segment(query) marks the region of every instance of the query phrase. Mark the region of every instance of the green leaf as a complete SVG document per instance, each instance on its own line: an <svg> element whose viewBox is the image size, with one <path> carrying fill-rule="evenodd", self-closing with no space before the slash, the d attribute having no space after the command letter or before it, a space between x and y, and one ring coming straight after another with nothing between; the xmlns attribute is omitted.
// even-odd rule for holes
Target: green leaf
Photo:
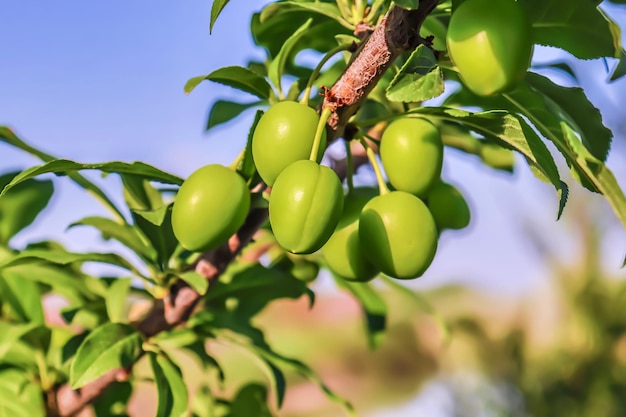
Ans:
<svg viewBox="0 0 626 417"><path fill-rule="evenodd" d="M53 185L51 180L41 181L30 180L23 183L16 187L2 199L0 201L0 244L8 245L9 240L20 231L32 223L39 214L47 205L53 193ZM19 172L14 172L0 176L0 188L4 188Z"/></svg>
<svg viewBox="0 0 626 417"><path fill-rule="evenodd" d="M210 24L210 35L212 32L212 30L215 23L221 12L228 3L231 0L213 0L211 11Z"/></svg>
<svg viewBox="0 0 626 417"><path fill-rule="evenodd" d="M206 127L207 131L219 125L230 121L235 118L248 109L266 104L266 101L256 101L248 103L241 103L225 100L216 100L213 104L210 110Z"/></svg>
<svg viewBox="0 0 626 417"><path fill-rule="evenodd" d="M128 295L130 290L132 278L118 278L113 280L108 289L105 299L105 304L108 316L111 322L116 323L124 323L128 321L126 314L126 304L128 300Z"/></svg>
<svg viewBox="0 0 626 417"><path fill-rule="evenodd" d="M306 11L321 14L335 20L348 29L354 29L350 23L343 19L338 7L334 4L315 1L313 2L283 1L285 2L275 2L268 5L263 9L260 15L260 22L262 23L276 15L298 11Z"/></svg>
<svg viewBox="0 0 626 417"><path fill-rule="evenodd" d="M0 275L0 298L10 310L15 319L20 322L32 322L42 324L44 323L44 314L41 302L42 294L37 284L32 281L23 281L19 275L10 274L5 271Z"/></svg>
<svg viewBox="0 0 626 417"><path fill-rule="evenodd" d="M68 175L75 183L92 195L116 216L120 220L124 220L124 215L120 210L99 187L77 172L70 172ZM34 148L23 141L9 128L4 126L0 126L0 141L15 147L35 156L45 162L55 160L58 158Z"/></svg>
<svg viewBox="0 0 626 417"><path fill-rule="evenodd" d="M247 181L253 178L256 172L257 172L252 153L252 141L256 127L260 119L264 113L262 110L257 110L256 114L248 134L244 156L240 167L238 167L238 171Z"/></svg>
<svg viewBox="0 0 626 417"><path fill-rule="evenodd" d="M522 84L515 90L503 96L505 100L491 100L475 101L471 99L474 105L478 104L484 107L508 108L514 112L518 112L527 118L538 130L542 135L553 143L572 168L572 173L576 179L590 190L599 192L605 196L622 225L626 230L626 197L609 168L600 160L590 153L574 131L574 127L568 124L571 117L554 101L526 85ZM576 120L576 124L580 126L584 124ZM592 121L595 116L591 114ZM565 121L560 118L565 116Z"/></svg>
<svg viewBox="0 0 626 417"><path fill-rule="evenodd" d="M143 177L127 174L122 174L121 177L124 189L124 197L127 204L131 210L142 211L151 211L156 210L164 206L162 194ZM158 222L157 225L162 223Z"/></svg>
<svg viewBox="0 0 626 417"><path fill-rule="evenodd" d="M441 133L442 140L445 146L457 149L466 153L475 155L481 158L482 162L486 165L492 168L508 172L513 172L515 160L513 152L509 149L504 148L497 144L485 140L481 140L472 135L470 130L464 126L457 123L446 122L436 123Z"/></svg>
<svg viewBox="0 0 626 417"><path fill-rule="evenodd" d="M208 354L206 350L206 339L204 335L190 328L178 328L168 331L163 331L151 338L151 342L163 350L174 349L184 349L194 354L204 368L212 367L216 369L220 383L225 381L225 375L223 369L216 359Z"/></svg>
<svg viewBox="0 0 626 417"><path fill-rule="evenodd" d="M581 137L583 144L593 156L602 161L606 161L613 135L611 131L603 125L602 116L600 112L587 98L582 88L575 87L571 88L559 86L546 77L533 73L528 73L526 79L531 87L542 94L547 106L552 112L570 125Z"/></svg>
<svg viewBox="0 0 626 417"><path fill-rule="evenodd" d="M417 49L415 49L388 86L386 90L386 96L390 101L399 102L419 102L434 98L440 95L444 92L444 79L440 69L437 65L437 60L432 51L424 45L420 45Z"/></svg>
<svg viewBox="0 0 626 417"><path fill-rule="evenodd" d="M586 0L528 0L520 3L525 6L533 25L533 38L535 43L561 48L569 52L576 57L582 59L589 59L605 57L619 57L621 46L619 27L602 12L593 2Z"/></svg>
<svg viewBox="0 0 626 417"><path fill-rule="evenodd" d="M129 325L118 323L106 323L92 331L85 339L78 349L76 356L70 368L70 382L72 389L77 389L116 368L127 368L137 361L142 354L142 338L139 332Z"/></svg>
<svg viewBox="0 0 626 417"><path fill-rule="evenodd" d="M618 64L612 72L609 80L612 82L626 75L626 51L623 49L620 51Z"/></svg>
<svg viewBox="0 0 626 417"><path fill-rule="evenodd" d="M25 170L13 178L11 182L5 186L2 192L0 192L0 198L13 187L22 182L42 174L51 173L66 175L79 170L97 170L109 173L124 173L137 175L147 179L164 183L180 185L184 181L178 177L160 170L142 162L136 162L130 163L114 161L115 162L85 164L63 159L56 159L39 166L35 166Z"/></svg>
<svg viewBox="0 0 626 417"><path fill-rule="evenodd" d="M189 272L178 273L175 275L184 281L200 295L205 295L208 289L209 285L209 281L205 277L198 273L194 271L187 271Z"/></svg>
<svg viewBox="0 0 626 417"><path fill-rule="evenodd" d="M199 84L205 80L216 82L254 95L264 100L268 100L272 94L271 86L264 78L255 72L244 67L236 66L229 66L218 69L207 75L194 77L188 80L184 88L185 93L188 94Z"/></svg>
<svg viewBox="0 0 626 417"><path fill-rule="evenodd" d="M151 224L155 226L162 226L166 222L168 211L172 208L168 205L164 205L154 210L133 210L133 213L137 215L147 221Z"/></svg>
<svg viewBox="0 0 626 417"><path fill-rule="evenodd" d="M386 327L387 311L387 307L385 302L378 291L374 290L369 283L351 282L345 280L339 277L335 277L338 286L350 292L360 305L365 317L366 331L368 338L370 348L374 349L381 345L384 340Z"/></svg>
<svg viewBox="0 0 626 417"><path fill-rule="evenodd" d="M187 409L188 395L186 386L179 368L165 353L161 352L157 354L150 352L148 354L155 381L157 388L158 398L157 417L172 417L185 416Z"/></svg>
<svg viewBox="0 0 626 417"><path fill-rule="evenodd" d="M144 260L150 263L156 261L156 252L154 248L146 243L142 236L135 227L127 224L121 224L108 218L93 216L89 216L71 224L68 228L79 226L92 226L101 232L102 238L106 240L110 239L114 239L130 249Z"/></svg>
<svg viewBox="0 0 626 417"><path fill-rule="evenodd" d="M352 417L356 417L356 413L353 407L349 402L332 391L329 387L324 384L320 378L314 371L301 361L283 356L272 350L266 346L252 345L249 347L260 356L275 364L276 366L281 365L291 368L318 386L328 399L344 408L347 414Z"/></svg>
<svg viewBox="0 0 626 417"><path fill-rule="evenodd" d="M171 221L172 209L172 204L169 204L152 211L142 211L132 210L132 214L136 225L148 239L157 252L157 265L162 271L166 268L169 260L178 245L178 242L174 234Z"/></svg>
<svg viewBox="0 0 626 417"><path fill-rule="evenodd" d="M59 265L67 265L75 263L93 262L104 263L120 267L129 271L140 277L146 278L129 262L119 255L112 253L74 253L57 250L34 250L26 250L0 262L0 270L8 267L44 261Z"/></svg>
<svg viewBox="0 0 626 417"><path fill-rule="evenodd" d="M285 298L295 299L307 294L312 305L314 301L314 294L305 283L277 269L268 269L257 263L252 264L242 265L237 269L233 267L225 272L220 280L220 285L215 286L207 293L206 298L208 303L219 300L224 301L228 298L238 299L239 303L236 311L240 316L251 317L259 312L270 302L276 299Z"/></svg>
<svg viewBox="0 0 626 417"><path fill-rule="evenodd" d="M39 386L34 382L30 378L27 374L15 368L5 368L0 370L0 416L5 417L43 417L46 415L43 401L44 395Z"/></svg>
<svg viewBox="0 0 626 417"><path fill-rule="evenodd" d="M535 133L527 125L522 119L505 111L497 110L477 113L473 113L463 110L441 107L422 107L411 111L410 113L420 113L446 121L451 121L461 123L469 129L520 153L526 158L529 163L543 173L548 180L553 184L559 197L559 209L557 218L560 216L567 200L568 193L566 184L561 181L557 167L547 147Z"/></svg>
<svg viewBox="0 0 626 417"><path fill-rule="evenodd" d="M282 91L281 81L286 63L290 56L294 47L303 35L304 35L311 25L313 19L309 19L301 26L285 41L278 54L272 61L268 70L268 76L270 80L277 88L279 92Z"/></svg>
<svg viewBox="0 0 626 417"><path fill-rule="evenodd" d="M273 416L267 404L267 388L262 385L253 383L241 387L232 401L230 411L226 417L248 417L252 416L259 417L271 417Z"/></svg>
<svg viewBox="0 0 626 417"><path fill-rule="evenodd" d="M71 303L79 303L85 298L92 298L96 295L86 284L83 276L67 268L61 268L48 264L29 263L5 269L0 275L9 276L13 276L17 282L31 281L51 287L55 293L64 297Z"/></svg>
<svg viewBox="0 0 626 417"><path fill-rule="evenodd" d="M50 343L51 334L50 329L43 324L34 322L22 324L16 324L10 325L0 321L0 328L2 336L0 340L0 362L11 362L6 359L19 341L30 347L29 349L38 350L43 352L47 351ZM34 353L30 350L31 357Z"/></svg>
<svg viewBox="0 0 626 417"><path fill-rule="evenodd" d="M128 403L131 397L133 390L133 386L130 382L126 381L119 382L115 381L101 394L97 396L93 403L93 410L96 417L130 417L126 412L128 407Z"/></svg>

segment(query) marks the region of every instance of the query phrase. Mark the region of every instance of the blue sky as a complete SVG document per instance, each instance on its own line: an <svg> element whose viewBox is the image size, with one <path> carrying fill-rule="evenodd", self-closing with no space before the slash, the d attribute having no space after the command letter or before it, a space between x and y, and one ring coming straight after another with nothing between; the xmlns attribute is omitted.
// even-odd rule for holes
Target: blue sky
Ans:
<svg viewBox="0 0 626 417"><path fill-rule="evenodd" d="M210 103L217 98L236 97L237 93L223 86L204 82L188 96L182 92L186 80L227 65L244 65L251 58L263 56L259 50L254 50L248 32L249 16L267 1L234 1L228 5L209 36L210 0L164 1L114 0L83 2L3 2L0 6L3 22L0 33L3 63L0 67L0 124L11 126L27 142L62 157L85 162L141 160L182 176L209 162L230 163L244 144L252 114L248 114L236 123L205 134L204 127ZM488 290L515 293L532 287L543 279L547 269L540 255L531 250L522 230L530 222L558 249L564 260L577 257L566 221L556 223L557 199L550 187L536 180L521 160L514 175L501 174L475 164L475 159L450 150L445 158L444 177L464 190L473 207L473 224L467 231L446 233L442 238L437 257L426 275L411 286L432 286L452 281L465 282ZM33 239L53 238L63 241L71 250L82 251L114 247L99 240L97 234L85 229L65 230L69 223L87 215L107 215L100 206L67 180L58 179L51 209L33 227L14 239L17 247ZM576 65L586 78L592 101L606 112L609 127L624 130L620 123L625 87L624 81L605 86L607 74L601 61ZM624 233L614 221L606 249L606 267L616 273L626 246ZM0 171L22 169L39 162L19 151L0 144ZM624 147L616 145L609 163L622 185L626 186ZM113 176L102 183L119 202L120 190ZM538 49L535 57L549 61L557 56L555 50ZM615 16L626 23L626 14L621 10ZM600 201L598 197L583 192L584 198ZM610 211L600 202L602 213Z"/></svg>

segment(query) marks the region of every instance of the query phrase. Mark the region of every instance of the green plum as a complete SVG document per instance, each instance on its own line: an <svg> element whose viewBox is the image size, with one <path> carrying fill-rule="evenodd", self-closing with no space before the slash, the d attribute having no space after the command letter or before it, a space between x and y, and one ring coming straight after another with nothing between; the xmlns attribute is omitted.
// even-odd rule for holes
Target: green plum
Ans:
<svg viewBox="0 0 626 417"><path fill-rule="evenodd" d="M216 248L226 242L242 226L250 207L250 193L244 180L237 172L218 164L209 164L195 171L184 181L175 198L172 213L172 225L175 236L184 248L191 251L203 251Z"/></svg>
<svg viewBox="0 0 626 417"><path fill-rule="evenodd" d="M276 180L272 189L269 204L269 216L272 229L277 242L286 250L292 253L301 254L313 253L322 247L331 236L337 224L343 209L343 188L340 180L333 170L309 160L301 160L293 163L282 171Z"/></svg>
<svg viewBox="0 0 626 417"><path fill-rule="evenodd" d="M252 153L254 162L260 176L268 186L272 186L278 176L287 166L296 161L309 159L313 145L316 130L320 119L318 113L312 108L300 103L292 101L283 101L272 106L260 119L254 131L252 142ZM326 133L324 130L317 161L319 161L323 155L326 144Z"/></svg>
<svg viewBox="0 0 626 417"><path fill-rule="evenodd" d="M405 279L417 278L423 274L431 264L436 252L438 240L438 231L434 220L425 203L419 198L411 194L401 191L395 191L373 198L363 209L359 219L359 238L363 249L369 260L384 273L394 278Z"/></svg>
<svg viewBox="0 0 626 417"><path fill-rule="evenodd" d="M423 197L440 177L443 163L443 145L439 129L426 119L406 117L391 122L382 134L379 152L384 169L389 181L396 190L403 191Z"/></svg>
<svg viewBox="0 0 626 417"><path fill-rule="evenodd" d="M450 229L463 229L469 225L471 216L468 204L459 190L452 185L441 181L433 189L428 197L428 206L439 230Z"/></svg>
<svg viewBox="0 0 626 417"><path fill-rule="evenodd" d="M323 248L324 256L331 271L349 281L368 281L378 275L379 270L368 261L361 248L358 232L359 218L363 207L373 198L379 194L377 189L364 187L355 189L345 197L343 212L335 231Z"/></svg>
<svg viewBox="0 0 626 417"><path fill-rule="evenodd" d="M446 38L449 55L456 66L465 85L477 95L488 96L508 91L524 78L532 57L533 47L531 22L520 2L515 0L466 0L453 11L449 24Z"/></svg>

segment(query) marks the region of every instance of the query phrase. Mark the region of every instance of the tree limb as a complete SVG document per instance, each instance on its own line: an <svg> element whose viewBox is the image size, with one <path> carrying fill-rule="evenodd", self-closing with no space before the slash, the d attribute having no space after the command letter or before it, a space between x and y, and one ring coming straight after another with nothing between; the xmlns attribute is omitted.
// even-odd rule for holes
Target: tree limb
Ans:
<svg viewBox="0 0 626 417"><path fill-rule="evenodd" d="M331 134L329 142L340 137L349 120L356 112L369 93L396 58L404 51L412 49L424 41L418 34L424 20L437 4L439 0L421 0L417 10L408 11L397 7L391 9L357 52L354 59L334 86L325 92L323 107L332 109L333 113L328 123ZM191 315L202 297L184 282L180 281L171 288L169 296L162 300L157 300L143 319L134 325L146 337L150 337L184 323ZM264 224L268 217L267 209L252 209L242 227L228 242L218 249L203 254L195 266L195 270L215 285L220 275L250 241L258 229ZM56 387L49 395L48 408L48 415L67 417L77 414L100 395L113 383L127 377L129 370L123 369L114 369L78 390L72 390L68 384ZM342 179L346 175L345 166L338 161L334 161L333 167ZM355 157L355 168L367 162L367 157Z"/></svg>

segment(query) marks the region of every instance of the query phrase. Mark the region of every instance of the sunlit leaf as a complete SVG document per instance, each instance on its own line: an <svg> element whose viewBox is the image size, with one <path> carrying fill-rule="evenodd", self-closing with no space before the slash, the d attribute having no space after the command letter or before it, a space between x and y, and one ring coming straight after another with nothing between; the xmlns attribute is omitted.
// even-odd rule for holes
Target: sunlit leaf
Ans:
<svg viewBox="0 0 626 417"><path fill-rule="evenodd" d="M619 27L602 12L593 2L586 0L529 0L519 3L525 6L533 25L533 38L536 43L561 48L569 52L577 58L588 59L606 57L619 57L621 46Z"/></svg>
<svg viewBox="0 0 626 417"><path fill-rule="evenodd" d="M386 90L386 95L389 100L399 102L419 102L434 98L440 95L444 92L444 82L442 73L437 65L437 61L432 51L424 45L420 45L410 56L390 83Z"/></svg>
<svg viewBox="0 0 626 417"><path fill-rule="evenodd" d="M213 0L212 7L211 6L210 28L210 33L212 33L212 31L213 27L224 7L228 4L230 0Z"/></svg>
<svg viewBox="0 0 626 417"><path fill-rule="evenodd" d="M164 183L180 185L183 180L178 177L160 170L142 162L134 162L130 163L122 162L90 163L88 164L62 159L58 159L45 163L44 165L31 167L23 171L12 179L10 183L6 185L0 194L0 198L9 191L13 187L27 180L43 174L50 173L66 175L81 170L97 170L109 173L124 173L137 175L147 179Z"/></svg>
<svg viewBox="0 0 626 417"><path fill-rule="evenodd" d="M229 66L218 69L207 75L203 76L194 77L188 80L184 88L185 93L188 94L198 85L205 80L216 82L254 95L264 100L268 100L272 94L271 86L264 78L255 72L247 68L238 66Z"/></svg>
<svg viewBox="0 0 626 417"><path fill-rule="evenodd" d="M0 244L7 245L10 239L20 231L32 223L35 219L47 205L53 193L53 185L50 180L42 181L30 180L22 183L15 187L0 200ZM14 172L0 176L0 189L5 187L20 172Z"/></svg>
<svg viewBox="0 0 626 417"><path fill-rule="evenodd" d="M157 387L158 403L156 417L181 417L186 415L187 405L188 399L187 386L182 378L182 374L178 366L163 352L157 353L149 352L149 358L154 377L154 380Z"/></svg>
<svg viewBox="0 0 626 417"><path fill-rule="evenodd" d="M138 331L129 325L118 323L106 323L92 331L85 339L78 349L70 370L70 382L73 389L79 388L116 368L126 368L133 364L142 354L142 338Z"/></svg>

